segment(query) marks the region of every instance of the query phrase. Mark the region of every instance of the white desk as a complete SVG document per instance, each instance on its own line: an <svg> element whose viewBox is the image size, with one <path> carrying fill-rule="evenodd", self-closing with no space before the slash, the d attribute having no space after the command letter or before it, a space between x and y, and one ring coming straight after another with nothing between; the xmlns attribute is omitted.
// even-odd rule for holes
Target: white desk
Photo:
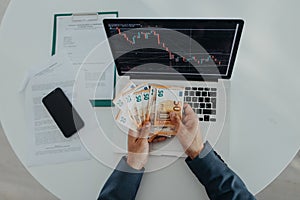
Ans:
<svg viewBox="0 0 300 200"><path fill-rule="evenodd" d="M246 20L232 80L230 156L229 164L244 180L252 192L257 193L273 180L286 166L298 151L300 143L300 138L298 122L300 111L299 75L298 52L300 29L297 19L300 18L298 10L300 2L294 1L232 1L209 1L139 0L106 1L102 0L71 1L51 0L12 0L1 25L0 34L0 86L1 90L0 107L0 118L5 132L12 147L21 161L24 162L26 155L26 127L22 99L17 90L27 68L48 59L51 49L52 27L53 13L76 12L92 12L102 10L118 10L120 16L161 17L234 17ZM38 167L27 168L32 175L47 189L61 199L95 199L111 170L95 160ZM188 194L188 199L198 199L202 192L198 190L199 184L181 159L167 168L151 173L145 174L137 199L152 199L154 195L158 199L183 199ZM180 173L178 169L185 169ZM164 190L159 186L164 185Z"/></svg>

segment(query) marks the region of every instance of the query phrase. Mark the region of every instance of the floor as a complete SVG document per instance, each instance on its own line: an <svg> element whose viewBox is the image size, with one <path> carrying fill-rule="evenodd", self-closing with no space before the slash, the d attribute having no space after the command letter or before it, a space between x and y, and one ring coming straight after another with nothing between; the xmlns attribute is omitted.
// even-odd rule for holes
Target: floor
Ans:
<svg viewBox="0 0 300 200"><path fill-rule="evenodd" d="M0 200L28 200L26 199L34 200L53 200L57 198L40 185L25 169L17 158L10 146L4 133L0 122L0 193ZM297 155L294 159L289 165L274 182L257 195L257 199L264 200L300 200L300 150ZM0 0L0 24L7 6L10 0Z"/></svg>

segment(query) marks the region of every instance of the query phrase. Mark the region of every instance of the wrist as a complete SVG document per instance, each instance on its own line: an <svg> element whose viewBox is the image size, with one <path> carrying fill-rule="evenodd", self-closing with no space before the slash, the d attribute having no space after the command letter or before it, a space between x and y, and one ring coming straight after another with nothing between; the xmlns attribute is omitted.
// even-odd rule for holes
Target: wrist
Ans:
<svg viewBox="0 0 300 200"><path fill-rule="evenodd" d="M200 145L196 148L191 148L187 149L186 153L192 160L194 159L200 154L204 147L204 145L202 142L201 145Z"/></svg>
<svg viewBox="0 0 300 200"><path fill-rule="evenodd" d="M127 157L127 161L126 161L128 165L134 169L139 170L140 170L144 167L144 163L139 161L135 159L129 155Z"/></svg>

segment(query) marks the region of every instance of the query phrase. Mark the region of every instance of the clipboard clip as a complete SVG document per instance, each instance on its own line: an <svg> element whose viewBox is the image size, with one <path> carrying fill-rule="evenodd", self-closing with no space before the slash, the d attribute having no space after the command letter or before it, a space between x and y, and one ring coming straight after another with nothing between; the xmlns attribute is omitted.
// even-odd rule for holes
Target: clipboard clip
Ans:
<svg viewBox="0 0 300 200"><path fill-rule="evenodd" d="M72 21L97 21L98 19L98 14L97 12L93 13L93 12L91 13L73 13L72 16Z"/></svg>

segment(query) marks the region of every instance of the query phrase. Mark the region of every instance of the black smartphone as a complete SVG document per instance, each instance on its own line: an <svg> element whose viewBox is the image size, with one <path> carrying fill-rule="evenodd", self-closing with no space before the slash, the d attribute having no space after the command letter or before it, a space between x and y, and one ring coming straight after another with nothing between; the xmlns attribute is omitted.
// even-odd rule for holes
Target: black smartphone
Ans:
<svg viewBox="0 0 300 200"><path fill-rule="evenodd" d="M46 96L42 99L42 102L61 131L66 138L69 138L84 126L84 122L67 97L64 93L61 88L57 88L51 92Z"/></svg>

